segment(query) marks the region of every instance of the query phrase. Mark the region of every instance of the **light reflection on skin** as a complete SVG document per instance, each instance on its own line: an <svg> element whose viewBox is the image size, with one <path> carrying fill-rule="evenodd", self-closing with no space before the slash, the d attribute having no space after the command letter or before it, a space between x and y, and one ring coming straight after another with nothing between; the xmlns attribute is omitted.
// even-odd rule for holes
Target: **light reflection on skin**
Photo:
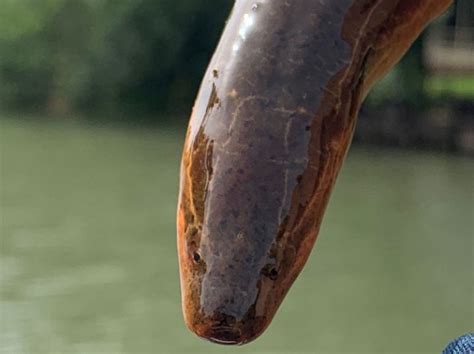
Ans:
<svg viewBox="0 0 474 354"><path fill-rule="evenodd" d="M238 52L241 47L242 42L245 42L249 33L252 29L252 28L255 23L255 13L247 13L243 15L242 20L238 32L239 37L232 47L232 52L233 50L234 55ZM252 5L252 12L258 11L256 10L267 1L263 1L260 3L256 3Z"/></svg>
<svg viewBox="0 0 474 354"><path fill-rule="evenodd" d="M227 61L225 66L219 68L213 64L222 61L218 54L227 52L218 48L210 64L209 69L202 82L214 83L219 82L218 87L228 87L227 77L231 75L224 75L231 71L235 64L236 55L241 48L243 43L248 39L250 33L254 28L256 21L256 17L262 5L266 3L266 0L262 0L251 7L251 12L244 13L241 17L237 16L231 17L236 19L243 18L239 23L229 23L229 27L235 26L237 29L237 38L228 44L221 44L225 47L230 45L231 52L232 54ZM193 107L193 112L192 116L200 117L200 119L190 120L189 131L189 138L187 144L192 145L201 124L204 118L208 100L202 99L200 104ZM200 87L206 91L201 94L209 98L211 95L211 85L203 85ZM211 73L214 69L220 74L218 79ZM220 78L221 77L225 78L222 81ZM248 11L248 8L243 11Z"/></svg>
<svg viewBox="0 0 474 354"><path fill-rule="evenodd" d="M235 56L241 47L242 42L246 42L247 36L251 30L255 22L255 15L246 13L245 15L244 13L243 19L240 25L238 32L239 37L233 45L232 48L233 53Z"/></svg>
<svg viewBox="0 0 474 354"><path fill-rule="evenodd" d="M243 18L243 21L240 27L239 32L240 37L244 40L246 40L246 36L248 31L250 30L253 25L255 21L254 19L254 15L250 14L245 14Z"/></svg>

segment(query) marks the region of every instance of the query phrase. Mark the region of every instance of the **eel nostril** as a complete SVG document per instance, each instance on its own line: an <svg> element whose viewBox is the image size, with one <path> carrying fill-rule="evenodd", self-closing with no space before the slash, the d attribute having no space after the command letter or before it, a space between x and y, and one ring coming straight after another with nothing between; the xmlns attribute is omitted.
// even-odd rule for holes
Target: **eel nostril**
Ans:
<svg viewBox="0 0 474 354"><path fill-rule="evenodd" d="M267 277L272 280L276 280L279 274L277 269L275 266L268 264L262 269L261 274Z"/></svg>
<svg viewBox="0 0 474 354"><path fill-rule="evenodd" d="M225 328L234 326L236 324L236 320L234 316L226 314L222 306L215 314L214 316L214 320L216 325L215 327L225 327Z"/></svg>

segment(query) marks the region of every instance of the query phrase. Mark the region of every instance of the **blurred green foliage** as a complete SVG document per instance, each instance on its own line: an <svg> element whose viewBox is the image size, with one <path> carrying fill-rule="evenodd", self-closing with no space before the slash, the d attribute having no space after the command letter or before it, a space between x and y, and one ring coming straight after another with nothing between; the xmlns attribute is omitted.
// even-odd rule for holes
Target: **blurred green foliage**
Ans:
<svg viewBox="0 0 474 354"><path fill-rule="evenodd" d="M36 110L40 107L59 112L74 110L99 110L117 107L121 109L133 108L177 112L183 107L176 103L192 101L200 79L218 39L232 2L223 0L187 0L183 1L163 0L3 0L0 15L0 102L2 107Z"/></svg>
<svg viewBox="0 0 474 354"><path fill-rule="evenodd" d="M163 113L159 116L187 116L201 79L234 1L229 0L3 0L0 18L0 109L64 114L72 112L85 112L87 117L97 113L104 118L103 112L123 113L128 118L138 112L145 118L158 119L155 113ZM419 39L399 65L373 89L367 105L382 106L389 100L393 102L403 102L420 109L426 106L426 89L450 87L438 80L436 84L426 85L422 59L423 39Z"/></svg>

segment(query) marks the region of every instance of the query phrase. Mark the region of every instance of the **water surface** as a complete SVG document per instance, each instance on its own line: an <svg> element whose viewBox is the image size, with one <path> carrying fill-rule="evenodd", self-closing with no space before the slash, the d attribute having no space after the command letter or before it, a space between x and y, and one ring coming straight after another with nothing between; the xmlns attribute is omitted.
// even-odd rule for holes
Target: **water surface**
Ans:
<svg viewBox="0 0 474 354"><path fill-rule="evenodd" d="M175 216L179 163L184 133L162 128L147 129L85 126L70 122L30 122L5 119L0 121L1 171L0 282L0 352L5 353L225 353L283 353L316 352L406 353L439 352L451 339L474 328L473 249L473 160L454 156L390 151L377 149L352 149L338 181L314 252L307 266L293 287L268 331L256 342L241 348L224 348L202 341L187 331L181 318L175 235Z"/></svg>

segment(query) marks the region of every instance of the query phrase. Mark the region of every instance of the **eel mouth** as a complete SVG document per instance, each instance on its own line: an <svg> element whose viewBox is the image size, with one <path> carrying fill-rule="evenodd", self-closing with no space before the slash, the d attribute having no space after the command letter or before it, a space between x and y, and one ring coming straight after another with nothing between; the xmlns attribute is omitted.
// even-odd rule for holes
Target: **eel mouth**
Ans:
<svg viewBox="0 0 474 354"><path fill-rule="evenodd" d="M186 323L189 329L201 338L218 344L229 345L242 345L250 342L259 337L264 331L269 324L270 318L260 316L256 317L251 314L248 314L242 318L238 319L234 317L218 311L212 315L206 316L201 311L192 313L194 314L186 318Z"/></svg>
<svg viewBox="0 0 474 354"><path fill-rule="evenodd" d="M227 345L234 345L244 343L242 335L241 330L235 327L227 326L213 326L208 329L205 333L204 337L209 340L215 343Z"/></svg>

